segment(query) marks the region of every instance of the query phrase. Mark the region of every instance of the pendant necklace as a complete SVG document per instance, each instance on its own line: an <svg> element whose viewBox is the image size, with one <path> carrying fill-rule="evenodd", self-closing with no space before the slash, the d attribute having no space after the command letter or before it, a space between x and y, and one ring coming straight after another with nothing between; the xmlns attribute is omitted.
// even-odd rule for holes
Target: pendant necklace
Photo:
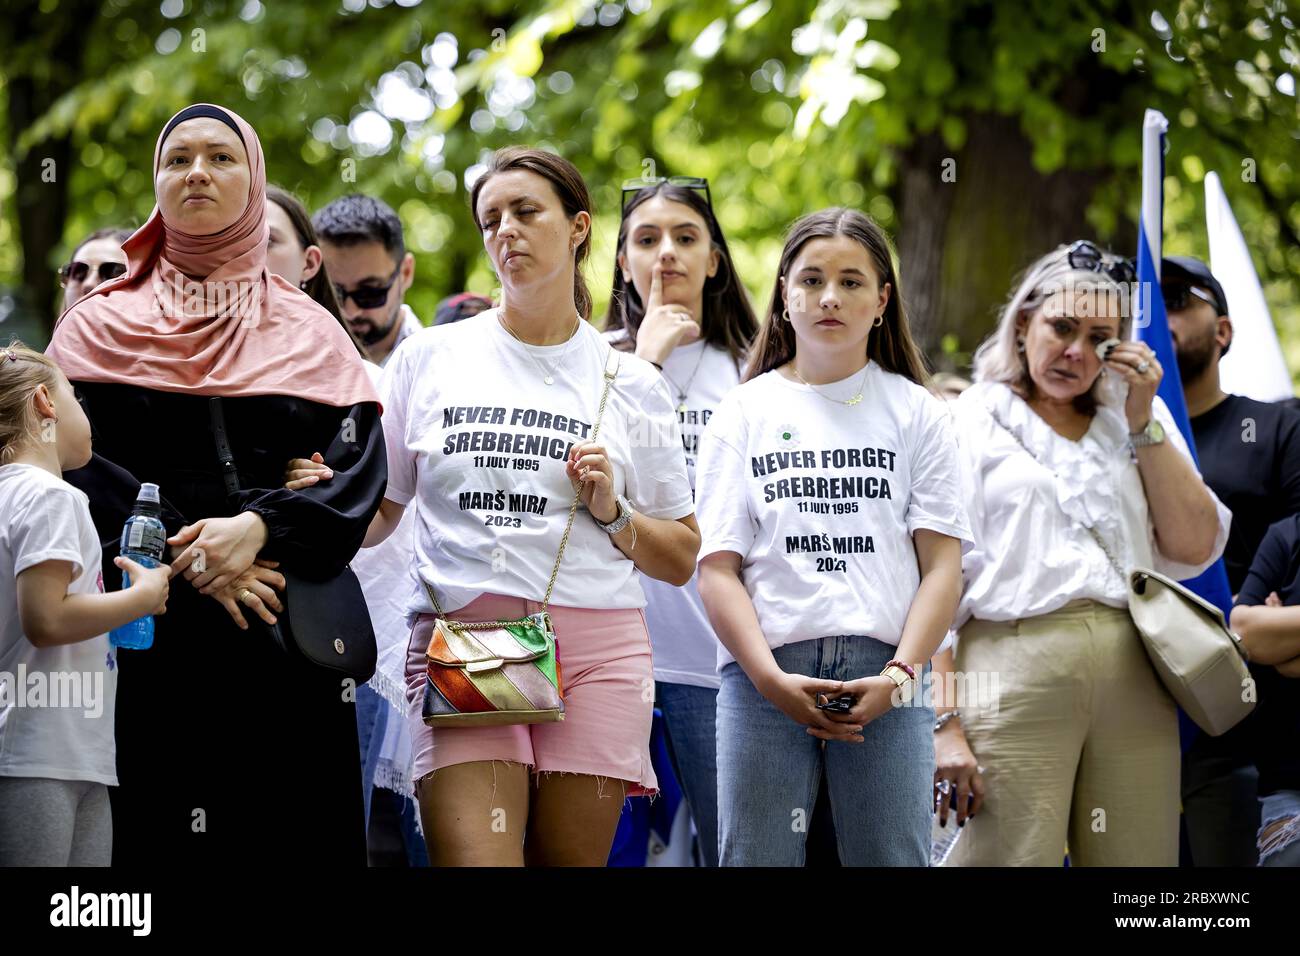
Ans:
<svg viewBox="0 0 1300 956"><path fill-rule="evenodd" d="M684 386L679 387L666 373L661 373L677 393L678 404L677 411L681 414L685 414L687 410L686 399L692 384L702 364L705 352L708 347L706 343L689 378Z"/></svg>
<svg viewBox="0 0 1300 956"><path fill-rule="evenodd" d="M499 314L498 319L503 328L524 347L527 353L542 373L544 385L552 386L558 373L566 360L580 329L582 320L580 315L575 312L576 323L573 331L567 341L566 346L554 368L550 369L532 352L531 347L520 338L509 326Z"/></svg>

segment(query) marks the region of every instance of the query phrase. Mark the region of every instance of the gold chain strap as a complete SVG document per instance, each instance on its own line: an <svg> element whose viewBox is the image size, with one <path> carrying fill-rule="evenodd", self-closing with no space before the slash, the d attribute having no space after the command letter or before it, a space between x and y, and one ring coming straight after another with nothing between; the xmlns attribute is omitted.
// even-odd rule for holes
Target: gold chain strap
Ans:
<svg viewBox="0 0 1300 956"><path fill-rule="evenodd" d="M581 485L578 486L570 507L565 527L541 607L541 613L546 613L562 562L581 497ZM592 431L591 440L595 442L599 433L611 386L617 375L621 364L621 354L610 348L605 367L603 388L596 418ZM477 623L455 622L456 629L494 629L501 626L502 622L481 622ZM438 616L446 620L446 616L431 587L427 582L423 583ZM609 371L609 358L617 358L613 371Z"/></svg>

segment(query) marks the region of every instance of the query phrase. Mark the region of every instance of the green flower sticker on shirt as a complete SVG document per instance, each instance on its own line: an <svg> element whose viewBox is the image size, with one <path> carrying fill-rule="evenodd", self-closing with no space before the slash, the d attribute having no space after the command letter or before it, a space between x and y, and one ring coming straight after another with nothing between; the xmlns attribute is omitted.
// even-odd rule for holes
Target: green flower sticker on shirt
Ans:
<svg viewBox="0 0 1300 956"><path fill-rule="evenodd" d="M791 449L797 447L799 443L799 437L798 432L795 426L788 424L784 424L777 427L777 438L779 446L785 449Z"/></svg>

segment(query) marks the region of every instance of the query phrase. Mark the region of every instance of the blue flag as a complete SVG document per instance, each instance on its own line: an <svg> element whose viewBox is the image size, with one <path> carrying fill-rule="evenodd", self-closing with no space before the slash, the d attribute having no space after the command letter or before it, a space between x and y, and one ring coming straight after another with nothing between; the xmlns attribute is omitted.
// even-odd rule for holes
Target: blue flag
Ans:
<svg viewBox="0 0 1300 956"><path fill-rule="evenodd" d="M1184 398L1179 371L1160 288L1160 264L1162 252L1163 190L1166 119L1157 111L1147 109L1144 123L1143 140L1143 201L1139 224L1137 255L1138 296L1134 323L1138 338L1154 351L1164 373L1158 394L1168 407L1195 460L1199 461ZM1232 609L1232 596L1221 558L1198 577L1181 583L1221 609L1226 618Z"/></svg>

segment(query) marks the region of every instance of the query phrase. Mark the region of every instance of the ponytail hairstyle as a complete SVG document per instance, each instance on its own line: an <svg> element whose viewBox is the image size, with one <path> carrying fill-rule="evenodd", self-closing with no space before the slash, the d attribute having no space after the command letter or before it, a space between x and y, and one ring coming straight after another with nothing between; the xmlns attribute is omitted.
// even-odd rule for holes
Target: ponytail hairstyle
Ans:
<svg viewBox="0 0 1300 956"><path fill-rule="evenodd" d="M613 282L605 327L605 331L623 329L626 333L615 346L625 351L635 351L637 334L645 313L645 305L634 285L624 282L622 272L617 263L617 256L624 253L628 235L628 225L632 212L642 204L657 196L687 206L699 215L706 225L712 249L719 254L719 266L715 275L706 279L703 290L703 315L699 317L702 337L706 342L726 351L738 367L745 360L758 330L758 324L744 287L740 280L723 233L710 204L694 189L665 182L639 190L624 208L618 236Z"/></svg>
<svg viewBox="0 0 1300 956"><path fill-rule="evenodd" d="M492 176L514 170L525 170L540 176L549 182L560 200L566 216L571 220L581 211L595 213L588 188L580 172L572 163L555 153L530 147L508 146L496 151L489 162L487 169L471 187L469 200L474 223L481 235L482 226L477 209L477 201L483 188ZM589 255L592 242L590 229L576 249L574 255L574 305L583 321L590 321L593 305L593 300L582 273L582 265Z"/></svg>
<svg viewBox="0 0 1300 956"><path fill-rule="evenodd" d="M924 358L912 337L907 321L901 287L894 265L895 251L887 234L868 216L856 210L833 207L804 216L790 227L778 268L779 277L787 277L794 261L806 244L815 239L845 236L859 243L869 254L880 285L890 284L891 291L881 326L872 330L867 343L867 356L886 370L900 375L924 387L929 377ZM755 344L745 376L746 382L795 358L796 338L793 324L782 316L786 307L779 278L775 284L764 324Z"/></svg>
<svg viewBox="0 0 1300 956"><path fill-rule="evenodd" d="M24 446L39 440L39 424L34 413L32 400L39 386L43 385L52 393L58 385L59 373L56 364L43 354L28 348L16 339L0 350L0 465L9 465Z"/></svg>
<svg viewBox="0 0 1300 956"><path fill-rule="evenodd" d="M296 196L280 187L268 184L265 197L282 209L291 222L299 244L304 250L310 246L320 246L320 241L306 208ZM330 279L323 259L315 275L302 285L302 290L335 318L343 328L362 358L367 358L366 351L344 318L334 285Z"/></svg>

